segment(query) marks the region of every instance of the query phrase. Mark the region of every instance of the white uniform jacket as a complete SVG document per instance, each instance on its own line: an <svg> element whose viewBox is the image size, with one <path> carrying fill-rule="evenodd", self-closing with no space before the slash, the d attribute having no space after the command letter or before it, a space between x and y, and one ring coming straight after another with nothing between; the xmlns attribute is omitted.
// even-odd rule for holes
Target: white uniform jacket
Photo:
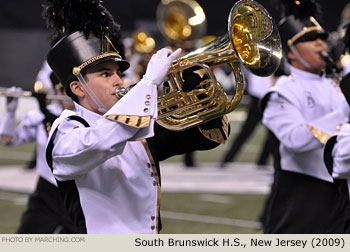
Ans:
<svg viewBox="0 0 350 252"><path fill-rule="evenodd" d="M157 233L159 225L160 176L158 166L158 162L171 155L183 153L189 150L186 146L182 148L178 146L176 141L182 137L164 136L162 141L155 140L154 131L154 121L157 115L157 91L155 86L139 82L135 87L102 116L92 112L76 104L76 111L64 111L59 119L55 121L52 127L47 151L48 163L52 153L52 161L53 173L57 180L61 194L79 233ZM130 126L132 122L139 122L150 117L150 122L144 124L140 127ZM84 126L77 118L82 118L89 124ZM212 145L207 148L212 148L218 145L208 140ZM160 131L157 135L161 137L166 132ZM185 138L191 138L187 134Z"/></svg>
<svg viewBox="0 0 350 252"><path fill-rule="evenodd" d="M13 136L12 140L6 145L11 146L16 146L23 143L36 142L36 154L37 152L36 161L36 165L37 173L43 178L52 184L57 186L55 179L50 169L47 164L45 154L45 150L47 142L48 137L48 133L45 126L43 122L45 118L44 114L38 109L28 112L22 119L20 124L16 128L15 123L15 118L14 114L6 112L2 116L0 124L0 135ZM57 104L52 104L47 106L48 111L57 116L62 112L61 106Z"/></svg>
<svg viewBox="0 0 350 252"><path fill-rule="evenodd" d="M338 86L332 80L325 77L310 73L291 67L291 76L283 76L278 79L275 85L264 98L262 102L263 116L263 122L275 135L279 141L280 169L295 172L311 176L326 181L332 182L333 180L327 170L323 160L323 146L329 137L339 130L342 124L346 123L348 119L341 111L340 108L345 99Z"/></svg>
<svg viewBox="0 0 350 252"><path fill-rule="evenodd" d="M73 218L80 232L95 233L156 233L156 222L158 198L158 191L157 178L150 175L152 171L151 161L141 141L136 141L153 136L153 123L157 110L157 103L156 86L143 83L136 86L107 112L103 117L88 110L75 103L76 111L65 110L52 126L49 139L57 127L52 154L52 161L53 173L58 182L59 190L63 191L74 186L76 195L70 190L70 197L75 197L76 202L68 207L70 212L74 214ZM151 120L146 127L137 128L105 118L112 115L150 116ZM73 115L82 118L88 123L89 127L85 126L78 121L69 119Z"/></svg>

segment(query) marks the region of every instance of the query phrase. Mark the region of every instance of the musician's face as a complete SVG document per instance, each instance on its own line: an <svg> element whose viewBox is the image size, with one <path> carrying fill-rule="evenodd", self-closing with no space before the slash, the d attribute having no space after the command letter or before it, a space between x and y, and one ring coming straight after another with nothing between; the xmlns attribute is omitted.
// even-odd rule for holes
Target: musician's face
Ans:
<svg viewBox="0 0 350 252"><path fill-rule="evenodd" d="M319 38L316 39L311 41L300 42L295 44L295 47L299 54L313 69L311 69L305 66L304 65L294 54L294 53L290 51L288 55L291 60L291 64L295 67L305 71L315 73L319 73L326 67L326 63L323 59L320 54L323 51L327 52L327 45L325 41Z"/></svg>
<svg viewBox="0 0 350 252"><path fill-rule="evenodd" d="M120 87L124 84L121 77L122 74L117 63L115 62L108 62L96 66L89 69L86 74L85 77L87 84L91 90L105 107L108 110L119 100L115 94L116 88ZM89 95L85 95L88 103L88 109L98 113L95 103Z"/></svg>

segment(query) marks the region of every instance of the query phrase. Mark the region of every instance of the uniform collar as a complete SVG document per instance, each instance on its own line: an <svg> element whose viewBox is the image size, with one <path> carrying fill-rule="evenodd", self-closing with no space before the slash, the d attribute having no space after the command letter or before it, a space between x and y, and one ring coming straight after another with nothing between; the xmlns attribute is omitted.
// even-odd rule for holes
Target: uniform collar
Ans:
<svg viewBox="0 0 350 252"><path fill-rule="evenodd" d="M97 120L101 118L101 115L98 114L87 109L75 102L74 103L76 112L79 114L76 114L82 117L87 120L90 124L95 125Z"/></svg>
<svg viewBox="0 0 350 252"><path fill-rule="evenodd" d="M323 78L324 78L324 72L320 77L320 75L304 71L294 67L290 65L290 69L292 77L302 78L304 79L315 80L319 80Z"/></svg>

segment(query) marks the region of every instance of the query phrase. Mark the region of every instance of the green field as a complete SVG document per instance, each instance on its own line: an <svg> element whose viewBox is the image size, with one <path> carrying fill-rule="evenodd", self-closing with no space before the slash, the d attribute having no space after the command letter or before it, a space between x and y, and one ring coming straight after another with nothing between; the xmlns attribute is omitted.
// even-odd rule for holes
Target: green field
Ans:
<svg viewBox="0 0 350 252"><path fill-rule="evenodd" d="M192 234L197 233L261 233L257 222L266 195L224 194L188 193L163 193L161 203L161 212L163 223L163 229L161 233L171 234L176 233ZM20 216L25 208L26 202L28 195L19 193L0 191L0 233L14 233L20 220ZM0 170L2 165L25 165L32 155L35 144L26 144L15 148L0 147ZM231 133L228 143L210 151L196 152L194 156L197 162L220 162L225 150L226 150L240 127L241 121L236 120L234 116L230 115ZM259 128L245 145L236 161L241 162L254 162L260 150L260 146L265 133L263 126L259 126ZM182 156L170 158L167 162L182 162Z"/></svg>
<svg viewBox="0 0 350 252"><path fill-rule="evenodd" d="M258 226L254 227L254 223L258 219L263 202L265 195L220 194L208 195L227 199L225 203L221 202L209 202L203 198L209 194L181 193L162 193L161 211L163 227L162 234L197 234L244 233L260 233ZM18 193L0 191L0 233L4 234L15 232L20 220L20 216L26 205L27 195ZM231 223L233 220L238 220L237 223ZM247 223L240 223L243 221L252 221Z"/></svg>

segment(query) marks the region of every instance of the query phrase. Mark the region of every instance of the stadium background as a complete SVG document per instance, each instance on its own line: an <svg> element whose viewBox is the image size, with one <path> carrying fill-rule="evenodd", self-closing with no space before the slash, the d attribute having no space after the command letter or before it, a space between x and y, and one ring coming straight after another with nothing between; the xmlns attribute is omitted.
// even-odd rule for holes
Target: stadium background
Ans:
<svg viewBox="0 0 350 252"><path fill-rule="evenodd" d="M199 165L192 169L185 168L182 164L181 157L175 157L162 164L164 170L163 175L163 187L167 188L166 182L174 186L172 190L164 190L162 197L162 207L164 228L163 233L260 233L258 220L272 177L271 161L267 167L255 167L253 163L259 152L261 142L264 136L264 130L261 125L250 140L244 147L236 162L224 170L220 169L218 165L224 151L228 148L229 144L224 145L214 150L196 153L195 158ZM12 0L10 1L1 1L0 16L0 86L7 87L14 85L30 91L36 75L49 49L48 34L44 22L41 18L41 0ZM20 182L13 182L13 188L2 187L4 181L10 179L2 172L10 168L18 172L18 178L26 179L29 175L30 179L36 178L34 173L23 168L25 164L31 157L34 148L34 144L27 144L11 149L0 146L0 233L11 233L15 232L21 213L24 209L30 188L25 190L21 186ZM124 36L130 35L137 29L151 29L161 46L163 42L157 29L155 16L158 0L138 0L122 1L104 0L106 5L114 16L117 22L121 24ZM206 13L208 25L208 35L222 35L226 32L227 18L229 11L236 1L220 0L221 1L198 0ZM336 30L339 24L340 12L348 1L342 0L335 1L321 0L320 3L323 9L323 15L320 22L327 30L332 31ZM245 117L244 101L237 109L229 115L232 131L229 141L233 139ZM193 178L194 183L207 177L202 176L210 174L212 182L208 180L208 186L206 190L186 189L183 183L184 179ZM209 187L209 183L215 182L218 186L224 177L233 177L233 183L228 186L236 189L225 192ZM35 101L24 98L20 100L20 106L18 118L27 111L35 107ZM259 0L277 21L279 17L279 12L270 0ZM0 116L6 99L0 96ZM260 183L264 185L262 190L250 190ZM245 183L247 180L253 184Z"/></svg>

